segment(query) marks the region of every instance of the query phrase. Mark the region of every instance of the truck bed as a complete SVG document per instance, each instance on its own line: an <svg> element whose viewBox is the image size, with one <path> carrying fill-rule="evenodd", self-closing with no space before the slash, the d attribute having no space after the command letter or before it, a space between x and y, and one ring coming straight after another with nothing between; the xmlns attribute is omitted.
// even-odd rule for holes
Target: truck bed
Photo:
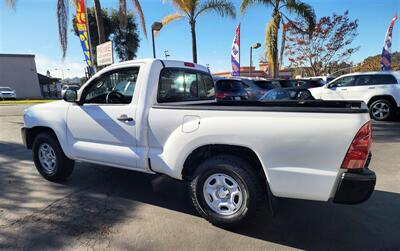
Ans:
<svg viewBox="0 0 400 251"><path fill-rule="evenodd" d="M307 101L235 101L219 101L217 102L213 101L194 104L172 103L167 103L154 105L153 108L164 109L173 109L196 110L217 110L240 111L260 111L283 112L331 113L368 113L368 106L362 101L334 101L312 100Z"/></svg>

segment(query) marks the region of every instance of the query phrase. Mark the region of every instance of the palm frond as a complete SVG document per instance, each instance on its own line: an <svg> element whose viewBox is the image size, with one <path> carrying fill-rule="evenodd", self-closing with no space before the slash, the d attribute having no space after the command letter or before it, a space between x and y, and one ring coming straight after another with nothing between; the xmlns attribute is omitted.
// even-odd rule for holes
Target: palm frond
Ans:
<svg viewBox="0 0 400 251"><path fill-rule="evenodd" d="M185 14L178 13L175 13L171 14L165 17L161 20L161 22L163 25L163 26L167 25L173 21L181 19L186 16L185 15ZM155 31L155 36L157 36L158 35L160 31Z"/></svg>
<svg viewBox="0 0 400 251"><path fill-rule="evenodd" d="M141 26L144 34L147 40L147 33L145 21L144 14L141 6L139 2L139 0L133 0L133 3L140 20Z"/></svg>
<svg viewBox="0 0 400 251"><path fill-rule="evenodd" d="M68 21L69 5L69 1L67 0L58 0L57 3L57 16L58 26L59 38L62 50L62 58L64 59L66 55L67 47L67 39Z"/></svg>
<svg viewBox="0 0 400 251"><path fill-rule="evenodd" d="M175 13L171 14L163 18L161 22L163 25L164 26L172 22L173 21L178 20L184 17L186 15L179 13Z"/></svg>
<svg viewBox="0 0 400 251"><path fill-rule="evenodd" d="M119 0L119 13L118 13L120 25L122 28L126 28L127 22L127 9L126 0Z"/></svg>
<svg viewBox="0 0 400 251"><path fill-rule="evenodd" d="M7 6L10 8L15 10L16 6L16 4L17 0L5 0L6 7Z"/></svg>
<svg viewBox="0 0 400 251"><path fill-rule="evenodd" d="M195 18L200 14L213 11L218 13L219 15L223 17L228 16L232 18L236 18L236 12L235 7L231 1L227 0L208 0L200 5L196 14L195 13Z"/></svg>
<svg viewBox="0 0 400 251"><path fill-rule="evenodd" d="M251 5L258 4L272 5L273 7L274 3L273 0L242 0L242 2L240 7L240 11L243 15L245 12Z"/></svg>
<svg viewBox="0 0 400 251"><path fill-rule="evenodd" d="M309 5L300 1L296 0L286 0L286 8L288 11L296 13L299 17L304 18L308 25L308 31L310 35L313 31L314 31L316 22L316 15L313 8Z"/></svg>

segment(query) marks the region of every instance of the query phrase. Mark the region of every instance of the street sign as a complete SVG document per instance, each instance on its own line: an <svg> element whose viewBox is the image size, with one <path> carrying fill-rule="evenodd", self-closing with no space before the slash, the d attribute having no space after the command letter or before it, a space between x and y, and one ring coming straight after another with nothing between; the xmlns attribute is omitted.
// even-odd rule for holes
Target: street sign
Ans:
<svg viewBox="0 0 400 251"><path fill-rule="evenodd" d="M96 47L97 63L98 66L107 65L113 64L113 48L112 43L113 42L109 41L108 42L101 44Z"/></svg>

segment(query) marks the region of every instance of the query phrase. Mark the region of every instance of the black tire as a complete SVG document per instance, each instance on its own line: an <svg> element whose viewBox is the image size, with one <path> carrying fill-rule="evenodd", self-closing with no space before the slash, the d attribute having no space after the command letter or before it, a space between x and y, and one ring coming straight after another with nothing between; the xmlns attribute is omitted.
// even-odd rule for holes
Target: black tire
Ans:
<svg viewBox="0 0 400 251"><path fill-rule="evenodd" d="M208 220L211 224L224 228L232 228L240 224L244 224L255 215L263 200L265 194L258 175L253 170L248 163L237 157L229 155L219 155L206 160L196 169L193 180L191 182L191 193L194 206L201 216ZM215 211L207 204L205 196L203 192L203 187L208 178L216 174L220 174L227 175L232 178L239 186L243 194L243 197L241 205L237 211L230 215L226 215L220 214Z"/></svg>
<svg viewBox="0 0 400 251"><path fill-rule="evenodd" d="M391 101L384 99L379 99L370 104L369 108L370 112L370 116L375 120L379 121L383 121L391 119L393 117L395 110L393 105ZM381 107L387 108L384 110L388 109L388 113L381 113L377 110Z"/></svg>
<svg viewBox="0 0 400 251"><path fill-rule="evenodd" d="M58 181L64 180L70 176L74 168L74 161L66 157L57 139L54 135L47 133L39 133L35 138L33 144L32 152L35 165L39 173L46 179L53 182ZM40 147L47 145L51 147L55 156L55 162L54 167L52 167L51 173L40 160L39 151Z"/></svg>

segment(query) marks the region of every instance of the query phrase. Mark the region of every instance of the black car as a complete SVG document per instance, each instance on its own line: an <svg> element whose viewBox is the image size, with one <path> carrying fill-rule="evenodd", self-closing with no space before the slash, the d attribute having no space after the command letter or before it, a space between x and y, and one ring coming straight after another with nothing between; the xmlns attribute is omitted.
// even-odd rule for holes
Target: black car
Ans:
<svg viewBox="0 0 400 251"><path fill-rule="evenodd" d="M215 80L215 96L217 100L248 100L248 94L244 88L244 87L241 82L242 81L231 79L217 79L219 80Z"/></svg>
<svg viewBox="0 0 400 251"><path fill-rule="evenodd" d="M260 98L260 101L265 101L284 100L298 100L296 101L303 100L315 100L311 93L308 89L304 88L278 88L280 89L275 89L271 90L265 94L265 95Z"/></svg>

